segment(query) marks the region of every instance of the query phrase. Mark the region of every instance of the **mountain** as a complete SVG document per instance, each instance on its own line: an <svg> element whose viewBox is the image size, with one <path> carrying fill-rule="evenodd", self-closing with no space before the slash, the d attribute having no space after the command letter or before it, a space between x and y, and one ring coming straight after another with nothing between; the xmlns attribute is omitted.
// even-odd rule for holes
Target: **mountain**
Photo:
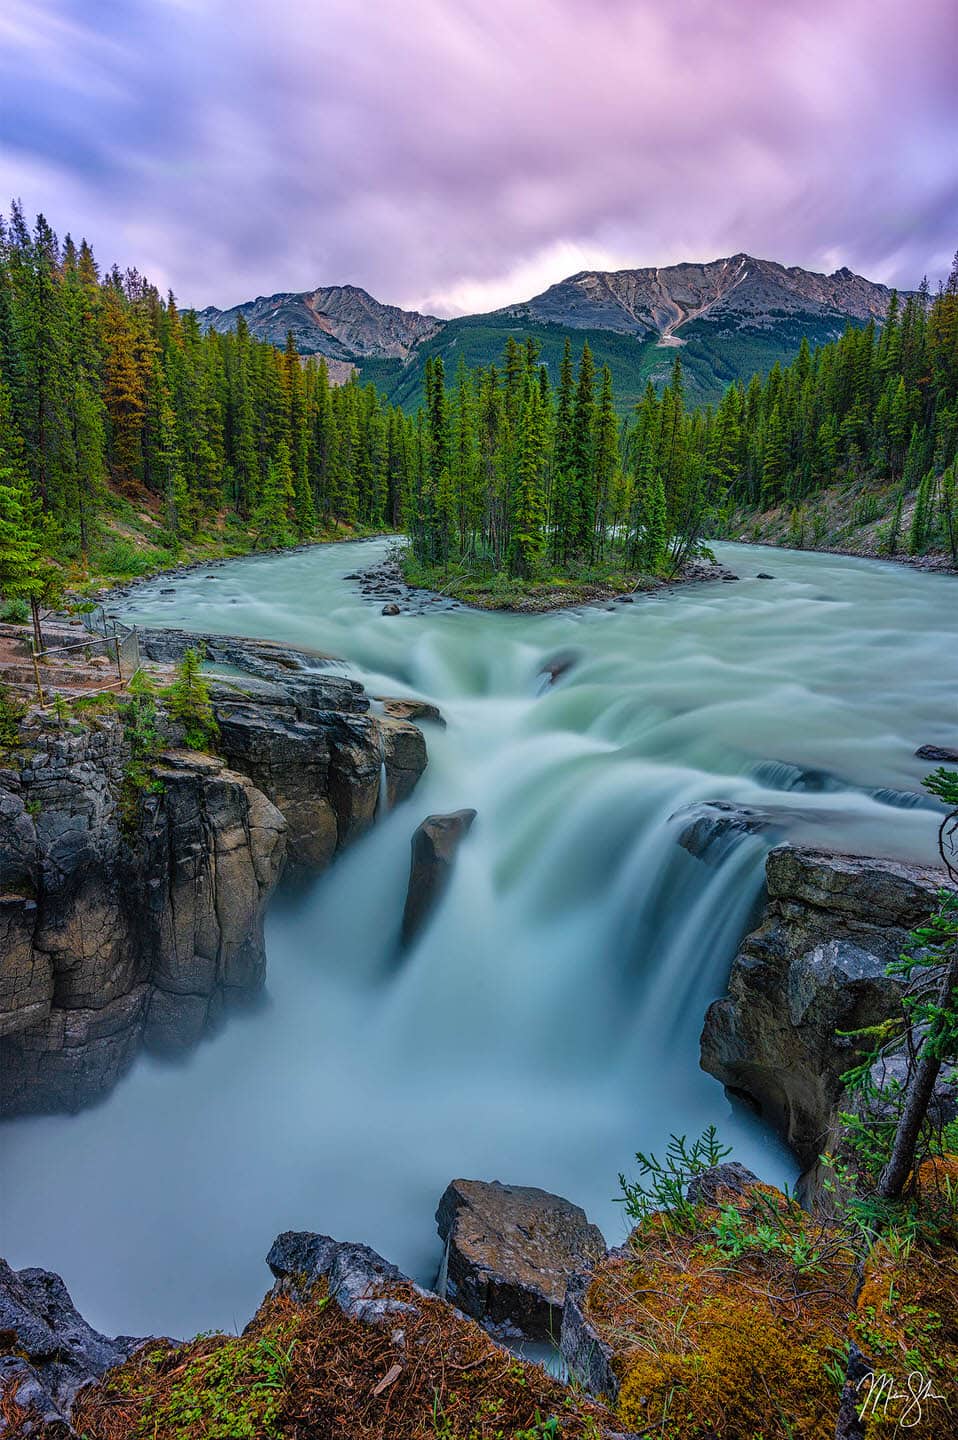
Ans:
<svg viewBox="0 0 958 1440"><path fill-rule="evenodd" d="M344 379L353 367L383 388L393 401L408 407L418 404L426 356L441 355L448 371L462 354L470 365L497 361L507 337L532 335L540 342L542 358L555 379L566 333L589 341L598 364L611 366L619 404L626 408L638 398L650 378L657 384L667 377L677 347L681 347L690 401L715 401L730 382L792 358L805 335L813 346L837 338L847 325L883 319L891 291L842 267L828 276L741 254L707 263L577 273L527 301L484 314L442 320L380 303L358 286L330 287L302 294L285 293L256 299L223 312L211 307L199 313L203 328L231 330L242 312L253 334L282 346L291 329L301 353L326 356L334 379Z"/></svg>
<svg viewBox="0 0 958 1440"><path fill-rule="evenodd" d="M776 320L792 316L830 320L842 328L848 320L881 319L886 311L890 292L885 286L871 282L844 268L827 276L741 254L704 264L687 264L611 272L585 271L561 281L530 301L496 312L509 317L572 328L600 329L659 338L659 343L687 338L677 333L697 320L721 321L730 328L763 327Z"/></svg>
<svg viewBox="0 0 958 1440"><path fill-rule="evenodd" d="M232 331L242 313L253 335L282 347L290 330L302 355L322 355L332 362L340 362L346 379L349 368L371 358L405 361L418 344L434 335L443 322L435 318L381 303L358 286L330 286L306 293L280 293L243 303L225 311L209 306L198 314L203 330ZM329 367L336 378L337 365Z"/></svg>

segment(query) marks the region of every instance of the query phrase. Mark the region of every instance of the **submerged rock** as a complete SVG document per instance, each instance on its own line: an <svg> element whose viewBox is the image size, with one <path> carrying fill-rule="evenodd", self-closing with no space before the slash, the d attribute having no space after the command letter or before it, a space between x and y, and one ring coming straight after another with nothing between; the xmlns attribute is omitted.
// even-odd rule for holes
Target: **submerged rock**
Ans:
<svg viewBox="0 0 958 1440"><path fill-rule="evenodd" d="M446 1243L440 1290L462 1310L497 1331L544 1341L558 1337L567 1283L571 1276L589 1267L605 1254L605 1240L580 1207L541 1189L459 1179L451 1182L442 1196L436 1214L439 1233Z"/></svg>
<svg viewBox="0 0 958 1440"><path fill-rule="evenodd" d="M943 872L888 860L842 855L783 846L769 852L766 867L768 900L761 926L746 937L730 971L729 995L712 1003L707 1013L701 1041L701 1065L735 1093L747 1098L788 1141L805 1167L814 1166L829 1140L843 1092L840 1076L856 1061L855 1043L838 1033L872 1025L900 1011L902 982L885 974L886 966L905 949L909 932L933 911Z"/></svg>
<svg viewBox="0 0 958 1440"><path fill-rule="evenodd" d="M553 685L576 665L580 659L580 652L573 649L566 649L558 652L544 661L539 670L539 675L545 677L547 685Z"/></svg>
<svg viewBox="0 0 958 1440"><path fill-rule="evenodd" d="M472 809L464 809L448 815L430 815L422 822L412 837L410 874L402 922L401 941L404 946L410 944L422 929L437 906L449 883L459 846L475 820L477 812Z"/></svg>
<svg viewBox="0 0 958 1440"><path fill-rule="evenodd" d="M695 804L669 818L682 824L676 841L692 855L712 866L719 865L743 838L772 830L780 823L771 814L723 800Z"/></svg>

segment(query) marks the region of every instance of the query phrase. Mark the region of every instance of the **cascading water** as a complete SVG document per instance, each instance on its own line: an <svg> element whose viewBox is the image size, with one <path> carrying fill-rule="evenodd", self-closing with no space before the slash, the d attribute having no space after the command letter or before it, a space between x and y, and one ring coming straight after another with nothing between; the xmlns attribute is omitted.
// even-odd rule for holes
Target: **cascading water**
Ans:
<svg viewBox="0 0 958 1440"><path fill-rule="evenodd" d="M334 652L373 695L417 695L439 703L449 728L428 727L429 769L411 801L392 810L321 879L276 896L267 921L268 989L263 1005L235 1016L177 1066L142 1059L106 1102L75 1117L24 1118L0 1128L2 1249L11 1263L59 1269L90 1321L113 1333L242 1326L269 1280L261 1259L277 1230L303 1227L367 1242L428 1283L442 1257L431 1216L442 1188L456 1175L542 1185L583 1204L613 1242L624 1236L624 1216L611 1197L636 1148L660 1148L672 1131L695 1134L713 1120L741 1159L775 1180L791 1174L789 1157L698 1068L698 1038L707 1002L724 988L729 961L760 894L764 853L780 834L829 847L932 858L935 810L909 801L927 767L912 756L921 742L954 743L958 683L957 582L866 561L721 547L741 582L694 588L623 607L524 617L456 611L384 618L342 577L383 553L381 541L240 562L136 591L127 618L264 636ZM396 947L414 827L427 812L478 809L439 913L399 964ZM692 807L719 800L768 812L774 827L697 858L676 843ZM558 655L573 663L551 684L543 672ZM749 579L766 566L776 582Z"/></svg>

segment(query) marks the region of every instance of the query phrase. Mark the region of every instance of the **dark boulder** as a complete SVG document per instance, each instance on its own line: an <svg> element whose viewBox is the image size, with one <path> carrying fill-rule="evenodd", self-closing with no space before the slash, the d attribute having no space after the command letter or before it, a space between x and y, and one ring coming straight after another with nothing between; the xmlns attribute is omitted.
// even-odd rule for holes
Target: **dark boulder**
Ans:
<svg viewBox="0 0 958 1440"><path fill-rule="evenodd" d="M93 1329L77 1311L63 1281L56 1273L34 1268L15 1271L0 1259L0 1383L7 1394L13 1394L17 1404L51 1424L63 1424L62 1434L72 1433L66 1424L75 1396L81 1387L127 1359L144 1341L129 1337L108 1338Z"/></svg>
<svg viewBox="0 0 958 1440"><path fill-rule="evenodd" d="M590 1267L606 1253L605 1240L580 1207L541 1189L459 1179L452 1182L442 1196L436 1215L438 1230L447 1246L438 1291L468 1314L499 1333L516 1334L543 1341L558 1336L569 1277Z"/></svg>
<svg viewBox="0 0 958 1440"><path fill-rule="evenodd" d="M448 886L459 845L471 827L478 813L472 809L464 809L448 815L431 815L422 822L412 836L410 874L403 916L401 938L403 946L408 945L419 934L438 904Z"/></svg>
<svg viewBox="0 0 958 1440"><path fill-rule="evenodd" d="M915 753L916 757L924 760L946 764L958 763L958 749L928 744L920 747Z"/></svg>
<svg viewBox="0 0 958 1440"><path fill-rule="evenodd" d="M759 1178L750 1169L735 1161L715 1165L693 1177L687 1188L686 1197L690 1203L711 1206L721 1203L723 1194L734 1196L744 1195L752 1186L759 1183Z"/></svg>
<svg viewBox="0 0 958 1440"><path fill-rule="evenodd" d="M414 1308L408 1299L396 1294L397 1287L411 1288L417 1296L428 1293L416 1286L395 1266L366 1245L336 1241L327 1236L308 1232L283 1232L275 1240L265 1260L277 1281L274 1292L288 1294L300 1301L307 1300L314 1285L323 1278L327 1281L329 1293L346 1316L366 1324L379 1325Z"/></svg>
<svg viewBox="0 0 958 1440"><path fill-rule="evenodd" d="M390 602L382 607L381 614L385 616L397 616L401 613L399 605L394 602Z"/></svg>

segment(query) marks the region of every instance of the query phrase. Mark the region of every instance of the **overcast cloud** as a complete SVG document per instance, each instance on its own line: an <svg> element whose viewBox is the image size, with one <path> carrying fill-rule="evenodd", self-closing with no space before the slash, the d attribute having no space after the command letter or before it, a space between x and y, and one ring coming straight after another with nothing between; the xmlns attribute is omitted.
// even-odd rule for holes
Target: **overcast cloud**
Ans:
<svg viewBox="0 0 958 1440"><path fill-rule="evenodd" d="M958 242L958 6L951 0L467 0L2 0L0 7L0 197L21 196L29 215L41 209L57 230L89 237L102 263L133 264L188 304L226 306L259 294L352 281L387 301L442 314L486 308L527 297L574 270L704 260L741 250L814 269L850 268L906 287L944 274Z"/></svg>

